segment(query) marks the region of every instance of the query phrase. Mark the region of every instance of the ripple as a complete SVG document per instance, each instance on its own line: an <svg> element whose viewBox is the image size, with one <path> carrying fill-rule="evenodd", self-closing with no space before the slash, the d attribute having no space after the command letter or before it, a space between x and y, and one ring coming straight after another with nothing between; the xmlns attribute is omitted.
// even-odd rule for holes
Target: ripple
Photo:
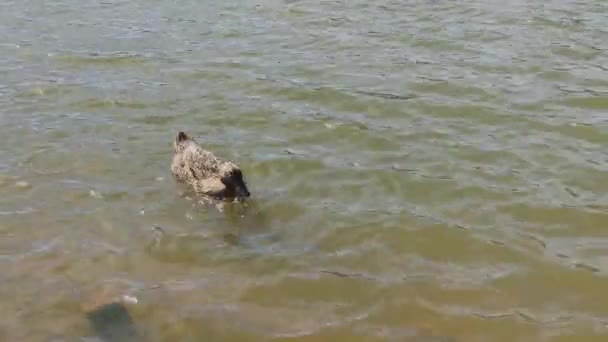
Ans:
<svg viewBox="0 0 608 342"><path fill-rule="evenodd" d="M577 97L564 100L564 104L570 106L590 109L599 110L604 110L608 108L608 97L598 96L594 96L592 97Z"/></svg>
<svg viewBox="0 0 608 342"><path fill-rule="evenodd" d="M92 52L76 54L75 53L67 54L69 53L58 54L53 57L59 62L68 64L74 67L101 66L111 67L120 66L130 66L139 65L145 63L148 58L140 53L135 52L117 51L118 52L106 53L102 53Z"/></svg>

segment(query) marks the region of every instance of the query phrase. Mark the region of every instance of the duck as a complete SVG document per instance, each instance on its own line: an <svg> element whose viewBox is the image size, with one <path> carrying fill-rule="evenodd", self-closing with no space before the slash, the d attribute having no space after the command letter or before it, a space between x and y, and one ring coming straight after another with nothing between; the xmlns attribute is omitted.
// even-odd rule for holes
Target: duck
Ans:
<svg viewBox="0 0 608 342"><path fill-rule="evenodd" d="M241 168L234 162L218 158L210 151L206 150L190 135L182 131L179 131L173 142L174 154L171 165L171 172L178 183L185 184L198 195L209 198L224 200L243 200L251 196L243 175Z"/></svg>

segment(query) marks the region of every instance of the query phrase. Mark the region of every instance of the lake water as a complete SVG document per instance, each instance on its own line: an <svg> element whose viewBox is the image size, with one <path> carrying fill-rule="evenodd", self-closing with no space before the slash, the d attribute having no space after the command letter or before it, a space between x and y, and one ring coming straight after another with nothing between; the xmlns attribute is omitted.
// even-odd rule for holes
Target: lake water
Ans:
<svg viewBox="0 0 608 342"><path fill-rule="evenodd" d="M124 304L139 341L572 341L607 341L608 333L608 2L600 0L292 1L36 1L0 2L0 315L0 341L91 341L106 328L95 325L86 307L125 295L138 299ZM253 196L247 208L203 206L186 197L169 174L173 140L180 129L194 135L206 148L241 163Z"/></svg>

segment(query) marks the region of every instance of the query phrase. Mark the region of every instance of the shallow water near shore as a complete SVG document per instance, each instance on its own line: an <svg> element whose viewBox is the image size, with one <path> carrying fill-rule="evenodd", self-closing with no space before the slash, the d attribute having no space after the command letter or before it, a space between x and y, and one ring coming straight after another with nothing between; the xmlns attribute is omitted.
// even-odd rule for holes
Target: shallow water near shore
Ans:
<svg viewBox="0 0 608 342"><path fill-rule="evenodd" d="M104 334L86 311L103 296L137 298L137 303L125 303L127 322L143 341L605 341L608 337L608 64L608 4L603 1L277 1L145 1L81 2L69 1L6 1L0 4L0 302L0 341L73 341ZM247 208L230 204L221 211L188 198L169 175L173 139L180 129L191 134L208 149L240 163L253 196Z"/></svg>

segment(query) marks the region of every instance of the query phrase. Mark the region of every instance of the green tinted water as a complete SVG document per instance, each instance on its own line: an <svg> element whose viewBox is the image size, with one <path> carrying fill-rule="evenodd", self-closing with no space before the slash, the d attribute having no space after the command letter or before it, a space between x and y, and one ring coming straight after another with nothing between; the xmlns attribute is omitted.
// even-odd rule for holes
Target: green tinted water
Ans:
<svg viewBox="0 0 608 342"><path fill-rule="evenodd" d="M99 296L130 294L139 300L126 306L142 341L604 341L608 336L608 102L608 5L602 1L305 1L149 1L81 2L69 1L6 1L0 5L0 302L0 338L6 341L70 341L97 334L82 307ZM212 151L241 163L254 197L244 218L237 208L216 209L197 205L183 196L169 174L171 142L178 130L187 130Z"/></svg>

